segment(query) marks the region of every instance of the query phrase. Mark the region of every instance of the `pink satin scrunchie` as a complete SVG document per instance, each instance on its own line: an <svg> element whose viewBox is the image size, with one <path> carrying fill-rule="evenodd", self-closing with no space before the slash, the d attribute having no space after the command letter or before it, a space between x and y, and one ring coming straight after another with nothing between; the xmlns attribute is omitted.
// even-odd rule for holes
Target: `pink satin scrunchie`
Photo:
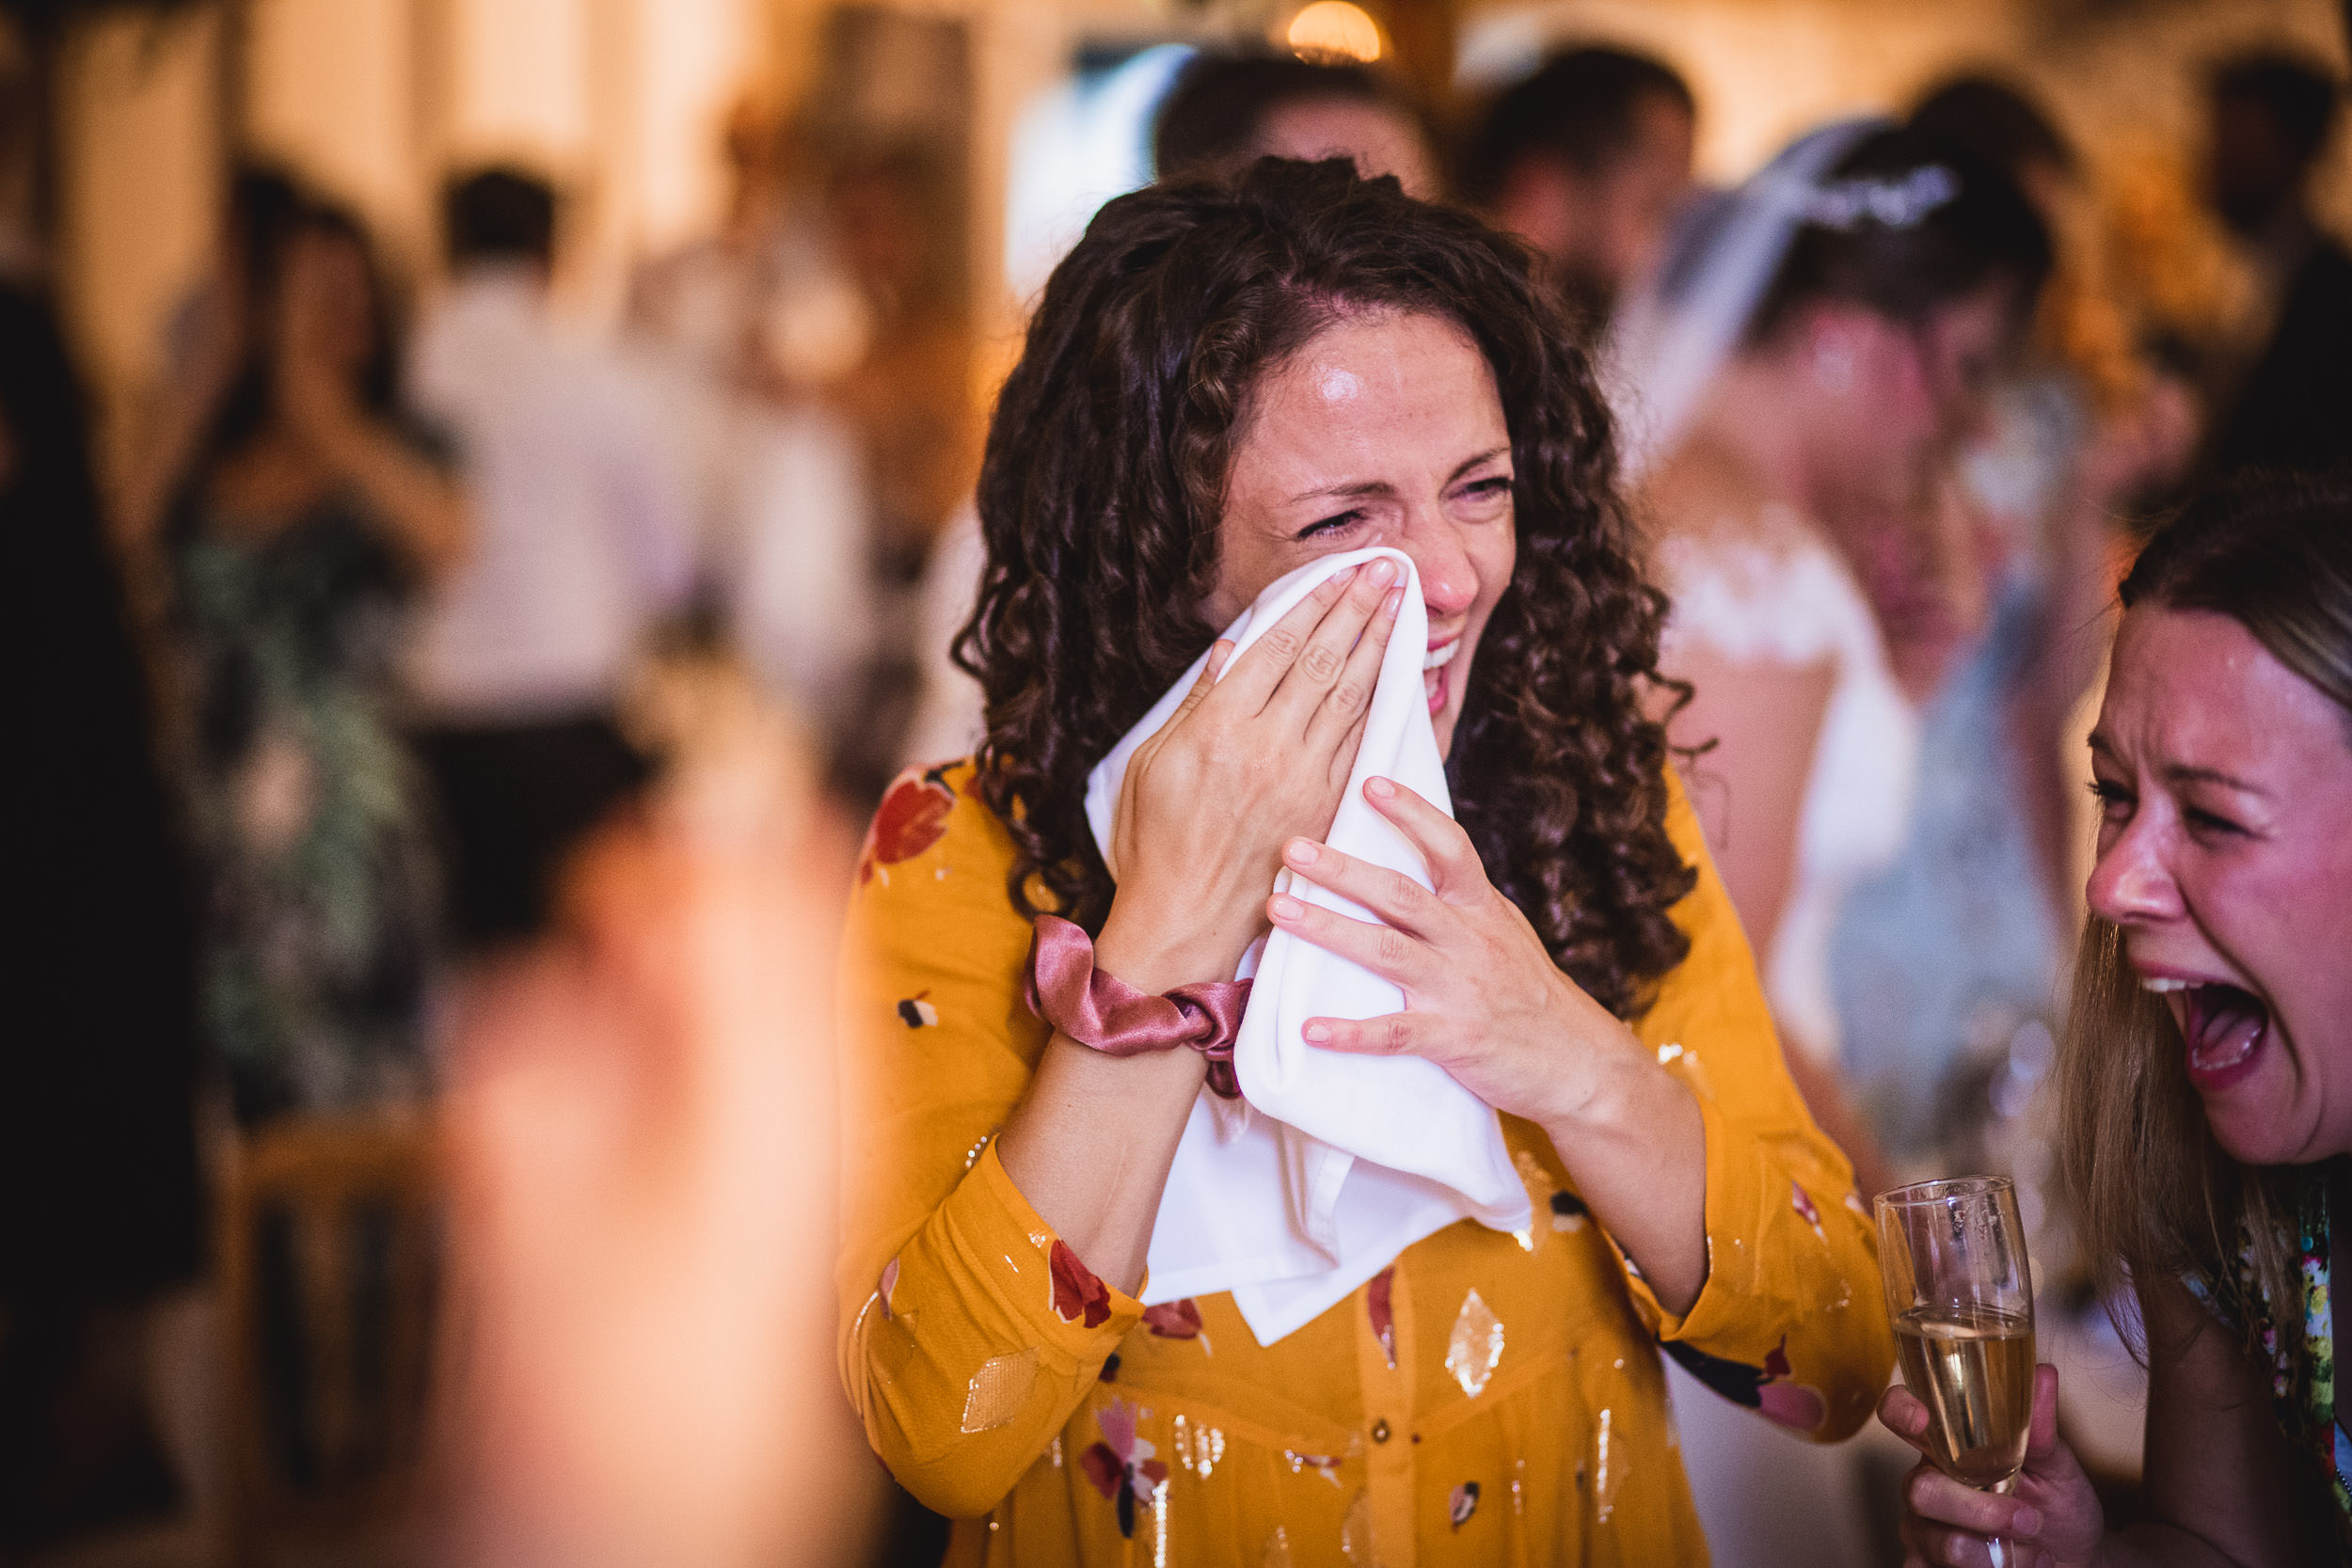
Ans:
<svg viewBox="0 0 2352 1568"><path fill-rule="evenodd" d="M1223 1099L1240 1098L1232 1057L1251 984L1248 980L1187 984L1160 996L1143 992L1095 967L1092 943L1081 927L1053 915L1037 916L1026 993L1029 1007L1040 1018L1082 1045L1119 1057L1181 1048L1197 1050L1209 1059L1207 1085Z"/></svg>

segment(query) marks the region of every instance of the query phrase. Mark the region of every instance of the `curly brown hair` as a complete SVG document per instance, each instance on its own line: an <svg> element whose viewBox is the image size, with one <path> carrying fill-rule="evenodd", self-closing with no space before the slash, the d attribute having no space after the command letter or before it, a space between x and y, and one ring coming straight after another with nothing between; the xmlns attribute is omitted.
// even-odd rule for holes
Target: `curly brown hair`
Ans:
<svg viewBox="0 0 2352 1568"><path fill-rule="evenodd" d="M1391 177L1364 181L1342 159L1311 164L1264 158L1233 181L1153 186L1110 201L1048 282L992 420L977 499L989 560L977 610L957 639L955 657L985 689L988 723L975 790L1008 827L1019 851L1009 891L1025 915L1054 910L1098 932L1114 891L1082 810L1089 771L1216 637L1200 610L1214 584L1229 459L1257 380L1337 317L1366 310L1428 313L1462 326L1489 361L1510 433L1516 467L1517 567L1478 650L1447 770L1456 810L1495 885L1523 911L1562 970L1613 1013L1629 1017L1689 945L1668 912L1696 881L1665 833L1667 738L1644 699L1677 689L1656 666L1666 599L1642 578L1616 491L1612 425L1586 356L1535 284L1526 250L1467 214L1407 198Z"/></svg>

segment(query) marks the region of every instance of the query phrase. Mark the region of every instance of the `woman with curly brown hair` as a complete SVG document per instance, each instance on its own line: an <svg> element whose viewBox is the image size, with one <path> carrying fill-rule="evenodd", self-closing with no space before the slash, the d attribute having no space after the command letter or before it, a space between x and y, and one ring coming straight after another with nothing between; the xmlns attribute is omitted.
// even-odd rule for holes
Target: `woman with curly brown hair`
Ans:
<svg viewBox="0 0 2352 1568"><path fill-rule="evenodd" d="M1413 1563L1421 1551L1527 1561L1701 1561L1706 1552L1673 1440L1657 1342L1737 1401L1827 1441L1865 1418L1892 1361L1869 1233L1844 1159L1812 1126L1784 1070L1744 940L1668 764L1656 661L1662 599L1642 580L1614 491L1612 428L1589 370L1512 241L1342 165L1263 161L1233 182L1157 186L1108 203L1048 285L995 413L978 499L990 562L961 653L987 690L990 733L977 759L907 776L883 802L860 868L842 995L850 1091L842 1350L845 1379L879 1454L918 1498L957 1518L951 1562ZM1406 1010L1383 1019L1308 1021L1304 1038L1332 1052L1420 1056L1495 1110L1534 1219L1516 1234L1461 1221L1375 1260L1327 1311L1264 1343L1229 1291L1168 1299L1145 1267L1188 1123L1223 1085L1200 1053L1105 1040L1056 1002L1043 954L1067 937L1051 914L1090 938L1098 989L1200 1016L1269 924L1399 986ZM1422 688L1455 813L1381 777L1361 797L1426 862L1428 882L1375 870L1327 843L1408 582L1427 613ZM1377 546L1394 552L1338 571L1236 656L1216 632L1296 568ZM1208 648L1207 671L1131 759L1104 840L1089 827L1089 775ZM1283 870L1363 907L1385 929L1269 890Z"/></svg>

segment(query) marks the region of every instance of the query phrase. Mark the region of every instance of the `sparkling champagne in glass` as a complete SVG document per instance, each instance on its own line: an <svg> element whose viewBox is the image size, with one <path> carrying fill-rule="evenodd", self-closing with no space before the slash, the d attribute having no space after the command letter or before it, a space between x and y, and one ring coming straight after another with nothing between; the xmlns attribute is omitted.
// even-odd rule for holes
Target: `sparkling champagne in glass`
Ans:
<svg viewBox="0 0 2352 1568"><path fill-rule="evenodd" d="M2006 1494L2023 1466L2032 1414L2035 1362L2031 1278L2014 1185L2008 1178L1975 1177L1915 1184L1882 1195L1877 1200L1883 1278L1905 1385L1929 1410L1928 1447L1937 1468L1974 1488Z"/></svg>

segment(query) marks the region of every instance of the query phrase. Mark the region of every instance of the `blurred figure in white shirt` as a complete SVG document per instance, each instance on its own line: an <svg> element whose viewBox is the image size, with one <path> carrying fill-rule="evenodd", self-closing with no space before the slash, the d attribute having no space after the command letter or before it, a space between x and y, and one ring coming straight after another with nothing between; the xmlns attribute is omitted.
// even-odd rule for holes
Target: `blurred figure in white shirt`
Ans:
<svg viewBox="0 0 2352 1568"><path fill-rule="evenodd" d="M453 441L477 523L469 554L437 589L421 629L412 675L423 726L418 745L437 786L448 845L453 932L461 950L475 952L529 935L542 924L554 870L581 834L644 783L649 768L615 722L617 698L650 630L686 600L693 577L691 491L684 466L667 447L654 388L612 355L560 329L548 305L556 203L548 183L514 170L491 169L453 183L444 202L453 284L421 325L412 360L412 402Z"/></svg>

